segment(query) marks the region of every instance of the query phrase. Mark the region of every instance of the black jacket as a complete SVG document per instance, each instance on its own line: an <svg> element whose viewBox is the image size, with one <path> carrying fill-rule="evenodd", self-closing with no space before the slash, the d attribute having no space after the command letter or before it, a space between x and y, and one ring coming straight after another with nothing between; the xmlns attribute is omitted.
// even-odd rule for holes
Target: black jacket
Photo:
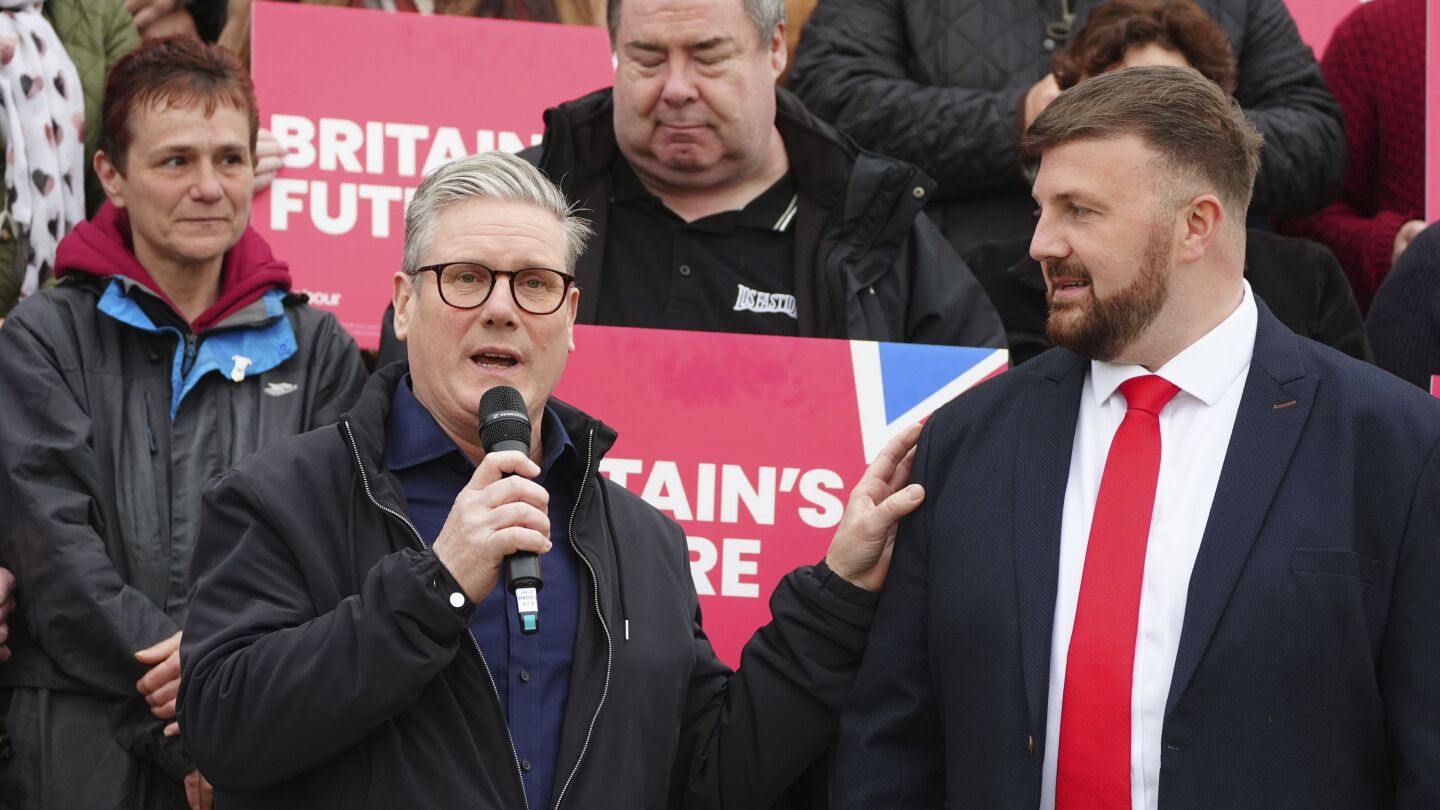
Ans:
<svg viewBox="0 0 1440 810"><path fill-rule="evenodd" d="M20 303L0 330L0 512L0 562L16 572L20 609L10 621L12 659L0 669L0 685L85 693L114 705L110 718L116 744L178 780L192 769L178 738L162 737L164 722L154 717L134 685L147 669L132 654L173 635L184 621L190 556L198 526L202 484L246 455L290 435L333 422L361 391L365 372L356 346L331 314L306 306L304 295L285 296L281 315L260 299L183 343L173 327L150 330L100 310L102 295L116 283L128 290L124 301L160 301L142 286L78 273ZM225 366L202 374L178 401L174 389L181 345L195 370L217 359ZM230 356L238 350L258 362L239 382L230 375ZM38 778L70 778L88 763L60 762ZM63 739L64 728L45 730Z"/></svg>
<svg viewBox="0 0 1440 810"><path fill-rule="evenodd" d="M1364 321L1342 268L1328 249L1313 241L1252 229L1247 232L1245 277L1256 296L1265 302L1277 319L1297 334L1325 344L1363 361L1372 359ZM990 243L970 251L966 256L999 311L1008 335L1011 366L1022 363L1052 347L1045 330L1048 311L1044 278L1039 263L1028 256L1028 242Z"/></svg>
<svg viewBox="0 0 1440 810"><path fill-rule="evenodd" d="M1432 224L1416 238L1396 262L1377 292L1366 325L1374 349L1376 365L1426 390L1430 389L1433 376L1440 375L1440 225Z"/></svg>
<svg viewBox="0 0 1440 810"><path fill-rule="evenodd" d="M776 125L785 144L791 172L800 190L794 225L794 278L801 336L976 346L1003 346L1001 322L974 276L921 210L935 184L913 165L862 150L838 131L812 116L794 96L778 90ZM523 154L554 180L594 223L596 234L576 266L577 282L582 289L597 290L609 268L603 267L609 198L609 165L620 156L614 133L611 91L605 89L545 112L546 130L542 145ZM594 323L598 295L582 295L578 322Z"/></svg>
<svg viewBox="0 0 1440 810"><path fill-rule="evenodd" d="M1033 204L1020 171L1015 146L1019 111L1026 91L1048 71L1054 41L1047 38L1046 27L1060 18L1060 0L823 0L804 29L789 84L813 112L851 134L862 146L915 163L940 183L930 214L962 253L977 244L1026 237L1033 228ZM1252 209L1262 214L1285 215L1317 211L1337 195L1343 178L1345 145L1341 111L1326 87L1312 52L1301 40L1283 0L1197 0L1227 30L1238 64L1239 83L1234 95L1266 138ZM1077 31L1097 0L1074 0Z"/></svg>
<svg viewBox="0 0 1440 810"><path fill-rule="evenodd" d="M335 427L315 431L253 458L213 482L206 495L201 539L193 561L194 596L183 640L180 721L196 763L221 793L224 808L747 808L766 808L834 738L838 712L865 644L874 599L822 566L799 569L782 580L770 603L775 618L748 642L734 676L717 658L702 631L683 530L633 494L597 475L598 460L616 438L609 428L559 401L550 400L580 452L554 469L575 477L578 493L570 531L585 581L553 797L526 797L489 670L468 632L471 609L453 610L433 582L448 575L408 521L402 488L382 464L391 394L408 369L397 363L375 373L354 410Z"/></svg>

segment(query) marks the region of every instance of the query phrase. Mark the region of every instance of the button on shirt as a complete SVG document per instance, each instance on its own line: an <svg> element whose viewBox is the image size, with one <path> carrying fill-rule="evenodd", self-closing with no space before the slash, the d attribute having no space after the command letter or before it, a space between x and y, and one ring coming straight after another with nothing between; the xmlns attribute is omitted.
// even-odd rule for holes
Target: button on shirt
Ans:
<svg viewBox="0 0 1440 810"><path fill-rule="evenodd" d="M1183 624L1190 578L1208 520L1252 358L1258 318L1253 296L1246 282L1241 303L1230 316L1155 372L1182 390L1159 414L1162 454L1143 572L1131 697L1131 802L1133 810L1157 810L1163 739L1163 720ZM1093 514L1110 443L1126 413L1126 401L1117 388L1126 380L1151 373L1141 366L1092 361L1081 399L1062 518L1059 573L1051 655L1046 740L1041 799L1041 810L1053 810L1063 695L1068 654Z"/></svg>
<svg viewBox="0 0 1440 810"><path fill-rule="evenodd" d="M493 678L500 704L509 724L529 802L535 807L547 807L556 776L559 737L566 706L581 586L578 557L569 544L568 529L574 494L567 475L556 470L578 462L576 449L554 412L545 408L541 430L543 450L540 482L549 494L552 550L541 558L545 585L539 592L540 633L522 635L515 596L506 590L502 577L475 609L470 628ZM458 493L471 480L475 467L412 394L408 377L395 390L388 425L385 464L400 479L412 521L429 546L438 537Z"/></svg>
<svg viewBox="0 0 1440 810"><path fill-rule="evenodd" d="M798 203L797 186L789 173L740 210L719 213L687 223L646 190L625 159L617 158L611 166L611 194L602 279L599 285L596 322L607 325L783 335L799 335L793 260L793 221Z"/></svg>

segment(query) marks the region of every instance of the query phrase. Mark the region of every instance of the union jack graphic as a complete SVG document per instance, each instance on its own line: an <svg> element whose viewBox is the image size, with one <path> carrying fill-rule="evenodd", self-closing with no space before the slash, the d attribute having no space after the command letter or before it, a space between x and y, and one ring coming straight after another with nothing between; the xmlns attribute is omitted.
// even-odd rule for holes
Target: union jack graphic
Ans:
<svg viewBox="0 0 1440 810"><path fill-rule="evenodd" d="M888 343L855 340L850 342L863 447L867 464L881 450L886 442L909 425L927 418L934 410L970 388L1008 368L1008 351L1001 349L974 348Z"/></svg>

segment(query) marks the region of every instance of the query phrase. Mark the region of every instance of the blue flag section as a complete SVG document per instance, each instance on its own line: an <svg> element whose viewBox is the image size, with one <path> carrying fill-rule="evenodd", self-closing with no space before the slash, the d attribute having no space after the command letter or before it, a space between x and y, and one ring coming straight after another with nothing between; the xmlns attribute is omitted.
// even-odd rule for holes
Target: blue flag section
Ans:
<svg viewBox="0 0 1440 810"><path fill-rule="evenodd" d="M851 341L857 400L864 449L867 461L872 459L888 439L972 386L1008 368L1008 352L997 349Z"/></svg>

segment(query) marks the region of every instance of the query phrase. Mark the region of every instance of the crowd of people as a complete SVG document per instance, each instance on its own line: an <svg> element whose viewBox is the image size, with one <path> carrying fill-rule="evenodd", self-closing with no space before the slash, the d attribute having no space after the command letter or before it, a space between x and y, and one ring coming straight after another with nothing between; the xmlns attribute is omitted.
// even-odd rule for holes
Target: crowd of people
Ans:
<svg viewBox="0 0 1440 810"><path fill-rule="evenodd" d="M253 198L281 169L283 147L264 129L247 69L249 0L0 0L0 139L6 150L0 260L0 808L619 807L1235 807L1402 808L1440 805L1434 760L1440 705L1423 686L1439 662L1440 402L1423 391L1440 372L1440 227L1424 224L1424 0L1379 0L1356 6L1317 62L1282 0L324 0L325 5L607 26L616 64L613 86L549 109L540 146L461 158L428 174L406 209L403 255L394 257L379 353L363 353L334 317L294 290L290 267L249 224ZM597 418L553 397L579 324L1009 348L1012 368L891 441L854 487L824 560L786 575L734 671L705 638L681 527L597 470L617 436ZM526 403L530 452L492 451L480 441L477 402L496 385L513 386ZM548 620L532 634L502 568L517 551L544 555Z"/></svg>

